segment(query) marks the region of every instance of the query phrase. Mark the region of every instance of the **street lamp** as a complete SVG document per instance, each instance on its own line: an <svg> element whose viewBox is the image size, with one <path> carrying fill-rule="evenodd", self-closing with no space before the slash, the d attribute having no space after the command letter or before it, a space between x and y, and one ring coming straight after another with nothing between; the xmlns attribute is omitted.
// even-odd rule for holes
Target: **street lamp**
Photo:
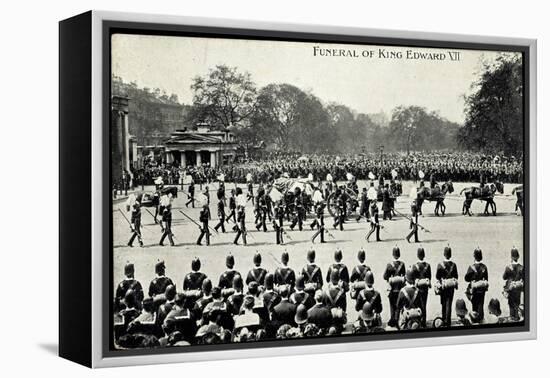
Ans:
<svg viewBox="0 0 550 378"><path fill-rule="evenodd" d="M384 145L380 145L379 147L380 153L380 165L382 168L383 160L383 155Z"/></svg>

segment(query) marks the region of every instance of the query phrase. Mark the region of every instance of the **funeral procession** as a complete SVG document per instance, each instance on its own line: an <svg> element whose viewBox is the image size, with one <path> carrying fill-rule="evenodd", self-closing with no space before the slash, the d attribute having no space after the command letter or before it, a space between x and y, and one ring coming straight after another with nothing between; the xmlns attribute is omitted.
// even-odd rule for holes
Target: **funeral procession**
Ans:
<svg viewBox="0 0 550 378"><path fill-rule="evenodd" d="M111 91L112 313L113 344L120 349L150 348L353 335L504 326L524 322L524 171L522 54L464 50L456 60L408 60L322 55L317 44L296 44L273 41L270 51L251 40L233 40L231 54L221 54L223 40L121 35L113 39ZM417 49L419 54L446 54L436 49Z"/></svg>

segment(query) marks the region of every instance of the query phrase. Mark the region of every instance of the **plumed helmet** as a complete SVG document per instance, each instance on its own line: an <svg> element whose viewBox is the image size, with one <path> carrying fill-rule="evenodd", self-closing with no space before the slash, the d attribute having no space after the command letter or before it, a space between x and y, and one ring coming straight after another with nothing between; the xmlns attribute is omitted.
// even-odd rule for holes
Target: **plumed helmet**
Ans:
<svg viewBox="0 0 550 378"><path fill-rule="evenodd" d="M134 266L135 265L131 263L127 263L124 268L124 274L127 276L133 275L135 271Z"/></svg>
<svg viewBox="0 0 550 378"><path fill-rule="evenodd" d="M162 259L161 261L158 261L155 265L155 273L160 274L164 274L166 267L165 268L165 263Z"/></svg>
<svg viewBox="0 0 550 378"><path fill-rule="evenodd" d="M307 259L309 262L313 262L315 261L316 253L315 255L315 250L311 249L307 252Z"/></svg>
<svg viewBox="0 0 550 378"><path fill-rule="evenodd" d="M425 257L425 252L424 248L420 247L419 247L417 251L417 255L418 259L423 260Z"/></svg>
<svg viewBox="0 0 550 378"><path fill-rule="evenodd" d="M517 248L515 247L514 246L511 250L511 258L515 261L517 261L519 258L519 252Z"/></svg>
<svg viewBox="0 0 550 378"><path fill-rule="evenodd" d="M199 271L201 267L201 262L199 258L197 257L196 257L192 260L191 265L191 269L196 272L197 271Z"/></svg>
<svg viewBox="0 0 550 378"><path fill-rule="evenodd" d="M226 266L231 269L232 268L234 267L235 263L234 256L230 254L226 257Z"/></svg>
<svg viewBox="0 0 550 378"><path fill-rule="evenodd" d="M283 264L287 264L289 261L289 256L288 252L284 251L286 252L283 252L281 256L281 260Z"/></svg>
<svg viewBox="0 0 550 378"><path fill-rule="evenodd" d="M256 253L253 258L253 263L256 265L260 265L262 261L261 255L260 253Z"/></svg>
<svg viewBox="0 0 550 378"><path fill-rule="evenodd" d="M375 284L374 283L374 276L372 272L370 270L365 273L365 280L366 284L371 285Z"/></svg>
<svg viewBox="0 0 550 378"><path fill-rule="evenodd" d="M452 254L452 250L450 246L446 246L444 249L443 253L445 258L449 259L450 257L451 259Z"/></svg>
<svg viewBox="0 0 550 378"><path fill-rule="evenodd" d="M481 261L482 259L482 251L479 247L474 250L473 256L476 261Z"/></svg>
<svg viewBox="0 0 550 378"><path fill-rule="evenodd" d="M360 249L358 252L357 257L359 262L363 263L365 261L366 257L366 253L364 249Z"/></svg>
<svg viewBox="0 0 550 378"><path fill-rule="evenodd" d="M392 251L392 256L395 258L399 258L400 256L400 251L399 247L395 246Z"/></svg>
<svg viewBox="0 0 550 378"><path fill-rule="evenodd" d="M342 260L343 256L342 250L341 249L337 249L334 253L334 259L336 262L340 262Z"/></svg>

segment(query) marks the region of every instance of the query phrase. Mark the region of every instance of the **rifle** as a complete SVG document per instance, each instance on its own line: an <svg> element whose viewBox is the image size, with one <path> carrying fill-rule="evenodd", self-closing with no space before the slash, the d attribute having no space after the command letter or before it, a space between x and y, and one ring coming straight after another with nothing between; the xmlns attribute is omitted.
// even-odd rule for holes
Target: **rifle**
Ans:
<svg viewBox="0 0 550 378"><path fill-rule="evenodd" d="M395 209L393 210L398 214L402 216L408 220L416 224L419 228L427 233L431 233L431 231L421 225L413 220L413 219Z"/></svg>
<svg viewBox="0 0 550 378"><path fill-rule="evenodd" d="M145 209L153 218L154 220L155 218L155 222L156 224L156 219L154 215L153 215L149 209L145 208ZM162 232L164 232L164 227L162 225L162 219L161 222L159 222L160 227Z"/></svg>
<svg viewBox="0 0 550 378"><path fill-rule="evenodd" d="M186 214L182 211L178 209L178 211L193 223L197 226L198 226L201 231L203 228L202 226ZM207 230L210 235L211 236L215 236L213 235ZM212 227L208 226L209 229L212 229L210 228ZM218 232L214 230L216 233Z"/></svg>
<svg viewBox="0 0 550 378"><path fill-rule="evenodd" d="M121 209L119 209L121 208L117 209L122 215L128 224L129 224L130 228L131 231L134 232L134 227L133 225ZM147 231L150 231L143 226L141 227ZM140 232L140 230L137 231Z"/></svg>

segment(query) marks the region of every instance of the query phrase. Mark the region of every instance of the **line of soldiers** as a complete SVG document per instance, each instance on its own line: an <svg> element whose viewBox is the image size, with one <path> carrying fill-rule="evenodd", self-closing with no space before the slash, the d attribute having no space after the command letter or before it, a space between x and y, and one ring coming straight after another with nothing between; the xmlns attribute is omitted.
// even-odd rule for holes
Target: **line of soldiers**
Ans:
<svg viewBox="0 0 550 378"><path fill-rule="evenodd" d="M200 259L194 258L191 264L191 271L184 278L181 291L176 290L176 284L167 276L165 262L159 261L155 266L156 277L150 282L146 296L141 283L135 279L134 264L128 263L124 269L125 278L116 288L114 300L114 341L117 346L128 348L140 347L238 342L263 339L278 339L350 333L384 332L386 328L382 319L382 294L374 288L374 274L366 262L366 252L362 249L357 253L358 264L350 271L342 261L343 255L341 249L334 252L334 261L324 275L320 266L315 263L315 250L307 251L307 264L298 272L289 267L289 255L285 251L281 256L280 266L272 273L263 268L261 253L256 253L253 258L253 267L244 275L236 270L234 256L230 254L226 257L226 269L216 282L202 272ZM393 260L387 264L383 276L388 285L390 316L386 326L399 330L522 321L523 315L521 300L524 276L523 267L519 262L519 251L514 247L511 252L511 264L506 266L503 275L505 296L508 302L510 318L502 319L499 299L491 298L488 307L489 313L485 315L485 297L488 287L487 266L482 263L482 251L477 247L473 254L474 260L463 277L467 284L466 295L471 303L471 312L461 298L455 302L456 322L451 319L454 293L458 288L459 275L449 246L443 250L444 260L437 265L434 278L430 266L426 261L423 247L417 250L418 261L409 267L401 260L399 247L394 247L392 251ZM433 278L433 287L441 302L441 315L428 325L425 312ZM354 301L358 317L348 321L348 300Z"/></svg>

